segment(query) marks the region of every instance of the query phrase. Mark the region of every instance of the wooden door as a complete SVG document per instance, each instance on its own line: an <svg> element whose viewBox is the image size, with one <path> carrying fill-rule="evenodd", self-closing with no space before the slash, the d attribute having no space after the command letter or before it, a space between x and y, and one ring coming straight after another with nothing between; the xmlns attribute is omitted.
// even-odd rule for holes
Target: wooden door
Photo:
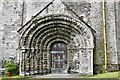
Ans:
<svg viewBox="0 0 120 80"><path fill-rule="evenodd" d="M56 42L58 43L54 43L51 47L51 52L50 50L51 58L50 56L51 60L51 69L52 73L60 72L60 73L66 68L67 64L67 48L66 44L61 42Z"/></svg>

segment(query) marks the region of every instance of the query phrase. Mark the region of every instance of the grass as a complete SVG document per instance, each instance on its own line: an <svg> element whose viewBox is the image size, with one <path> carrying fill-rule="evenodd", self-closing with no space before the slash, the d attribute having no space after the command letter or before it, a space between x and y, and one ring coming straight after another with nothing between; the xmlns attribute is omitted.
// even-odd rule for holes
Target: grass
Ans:
<svg viewBox="0 0 120 80"><path fill-rule="evenodd" d="M5 76L2 78L22 78L22 76L11 76L9 77Z"/></svg>
<svg viewBox="0 0 120 80"><path fill-rule="evenodd" d="M23 77L25 76L21 76L17 75L19 76L9 76L11 77L5 76L1 77L0 80L3 79L19 79L26 78L30 78L30 76L27 76Z"/></svg>
<svg viewBox="0 0 120 80"><path fill-rule="evenodd" d="M107 73L99 74L91 76L84 76L87 78L119 78L119 76L120 72L109 72Z"/></svg>
<svg viewBox="0 0 120 80"><path fill-rule="evenodd" d="M79 78L119 78L120 74L120 72L107 72L109 73L100 74L89 76L83 76ZM26 77L20 76L13 76L9 77L5 76L2 78L6 79L4 78L30 78L30 76L24 76ZM1 80L1 76L0 79Z"/></svg>

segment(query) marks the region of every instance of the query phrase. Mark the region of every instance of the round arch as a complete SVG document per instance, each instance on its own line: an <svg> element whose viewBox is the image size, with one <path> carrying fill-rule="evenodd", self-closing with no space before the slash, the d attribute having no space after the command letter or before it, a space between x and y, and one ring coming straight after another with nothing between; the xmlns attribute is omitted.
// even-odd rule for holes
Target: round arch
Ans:
<svg viewBox="0 0 120 80"><path fill-rule="evenodd" d="M50 63L49 59L50 45L54 43L55 42L61 42L61 41L66 43L67 47L68 64L71 63L72 63L73 66L77 68L73 69L78 71L78 73L94 74L93 73L93 55L94 41L94 37L90 28L88 27L83 23L79 20L66 15L58 14L54 15L50 15L42 17L37 18L27 25L24 28L21 32L21 36L20 43L21 49L25 48L24 56L27 56L29 58L24 57L23 61L24 60L26 60L26 63L22 63L25 70L22 71L25 71L27 74L27 69L29 72L29 74L34 73L39 73L43 74L50 73L50 67L49 63ZM74 60L77 59L77 64L74 64ZM34 64L31 64L32 63ZM27 65L28 64L30 65Z"/></svg>

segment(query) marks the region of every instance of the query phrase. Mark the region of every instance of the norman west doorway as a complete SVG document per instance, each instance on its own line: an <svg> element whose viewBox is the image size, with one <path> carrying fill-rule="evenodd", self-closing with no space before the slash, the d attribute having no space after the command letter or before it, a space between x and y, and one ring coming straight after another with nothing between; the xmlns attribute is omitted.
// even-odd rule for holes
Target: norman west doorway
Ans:
<svg viewBox="0 0 120 80"><path fill-rule="evenodd" d="M56 14L50 14L52 15L42 16L36 17L36 19L31 19L27 24L20 28L18 32L20 35L19 47L20 49L19 53L20 65L20 75L30 75L39 74L56 73L62 73L62 70L65 74L69 65L73 65L73 67L75 62L75 68L76 66L75 71L78 71L79 74L93 74L93 64L94 36L92 28L91 28L77 19L74 19L77 17L68 16L70 15Z"/></svg>
<svg viewBox="0 0 120 80"><path fill-rule="evenodd" d="M61 73L66 69L67 65L67 45L65 43L61 42L56 42L51 45L50 54L50 61L51 69L51 73Z"/></svg>

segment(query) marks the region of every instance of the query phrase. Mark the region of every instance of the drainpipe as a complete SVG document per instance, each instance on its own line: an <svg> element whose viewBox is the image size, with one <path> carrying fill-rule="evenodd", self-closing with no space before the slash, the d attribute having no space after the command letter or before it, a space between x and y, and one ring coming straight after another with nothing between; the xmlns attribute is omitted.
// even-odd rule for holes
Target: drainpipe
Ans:
<svg viewBox="0 0 120 80"><path fill-rule="evenodd" d="M105 67L105 72L107 72L107 45L106 32L106 18L105 5L105 0L103 0L102 4L103 2L102 8L103 12L102 10L103 20L103 32L104 44L104 58L105 64L104 69Z"/></svg>

